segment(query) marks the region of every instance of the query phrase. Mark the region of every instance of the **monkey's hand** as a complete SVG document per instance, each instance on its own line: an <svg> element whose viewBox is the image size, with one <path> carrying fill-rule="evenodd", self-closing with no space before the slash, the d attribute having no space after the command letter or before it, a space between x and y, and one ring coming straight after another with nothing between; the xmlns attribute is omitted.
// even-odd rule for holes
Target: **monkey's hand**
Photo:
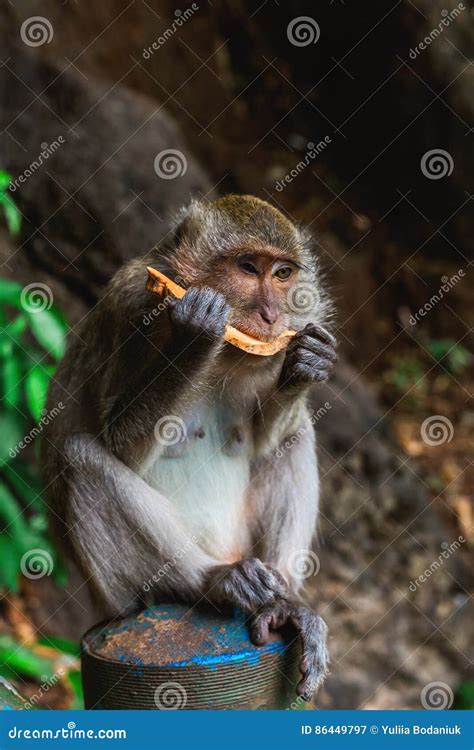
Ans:
<svg viewBox="0 0 474 750"><path fill-rule="evenodd" d="M327 380L332 370L336 355L336 339L321 326L309 324L294 336L287 348L279 382L279 388L298 386L306 386L310 384Z"/></svg>
<svg viewBox="0 0 474 750"><path fill-rule="evenodd" d="M287 584L278 571L265 564L255 557L232 564L215 566L207 577L205 595L212 601L229 603L247 612L254 612L264 605L274 601L278 598L286 596L288 591Z"/></svg>
<svg viewBox="0 0 474 750"><path fill-rule="evenodd" d="M222 339L231 310L222 294L208 287L202 288L190 288L181 300L169 300L169 313L173 326L178 329L182 340L192 339L203 334L210 340Z"/></svg>
<svg viewBox="0 0 474 750"><path fill-rule="evenodd" d="M296 693L308 701L323 681L328 669L329 657L326 644L327 636L327 627L323 619L305 607L296 605L284 599L280 599L261 608L252 618L250 625L250 637L255 646L263 645L271 640L270 632L281 628L286 625L290 627L300 639L302 648L302 655L300 665L301 679L297 686Z"/></svg>

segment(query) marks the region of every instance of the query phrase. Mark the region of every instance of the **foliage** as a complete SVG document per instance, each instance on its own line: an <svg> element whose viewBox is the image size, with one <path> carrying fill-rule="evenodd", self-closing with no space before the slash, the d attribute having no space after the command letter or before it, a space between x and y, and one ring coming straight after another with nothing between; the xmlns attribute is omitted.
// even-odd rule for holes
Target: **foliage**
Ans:
<svg viewBox="0 0 474 750"><path fill-rule="evenodd" d="M459 686L455 694L454 702L452 707L453 709L470 710L474 710L474 679L463 683Z"/></svg>
<svg viewBox="0 0 474 750"><path fill-rule="evenodd" d="M0 278L0 539L0 557L3 562L0 572L0 588L18 591L22 558L31 550L39 550L44 554L36 556L35 577L45 573L51 561L54 575L60 583L66 579L56 551L48 537L45 507L41 495L41 486L37 463L27 459L37 448L37 437L41 432L41 419L45 417L46 389L64 349L64 338L67 328L64 318L50 303L49 309L36 308L25 300L24 289L16 282Z"/></svg>
<svg viewBox="0 0 474 750"><path fill-rule="evenodd" d="M427 344L427 349L434 359L439 362L445 359L444 365L453 375L462 374L468 366L471 360L471 353L464 347L451 339L430 339Z"/></svg>
<svg viewBox="0 0 474 750"><path fill-rule="evenodd" d="M13 236L17 236L19 233L21 228L22 218L21 214L9 192L8 193L8 188L11 181L11 175L7 172L3 170L0 170L0 205L3 211L9 232Z"/></svg>

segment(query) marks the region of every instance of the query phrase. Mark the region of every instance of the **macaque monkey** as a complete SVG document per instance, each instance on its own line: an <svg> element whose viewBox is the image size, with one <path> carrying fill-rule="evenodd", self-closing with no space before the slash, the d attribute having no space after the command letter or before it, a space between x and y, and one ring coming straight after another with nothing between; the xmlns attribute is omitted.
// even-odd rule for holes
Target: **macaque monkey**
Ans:
<svg viewBox="0 0 474 750"><path fill-rule="evenodd" d="M298 596L302 581L294 565L295 556L309 552L318 515L318 474L314 432L306 402L309 387L328 378L335 356L335 340L325 329L331 306L318 277L317 262L309 237L269 204L254 197L232 195L210 202L194 202L179 214L171 237L145 258L130 262L117 272L100 302L85 319L57 373L49 395L50 408L60 400L68 404L50 425L43 444L45 477L57 533L110 613L131 612L151 587L154 601L179 599L192 605L200 601L235 605L247 613L251 640L258 645L267 642L270 631L289 624L302 642L300 694L307 699L321 683L327 669L326 626L322 619L304 606ZM245 353L222 339L227 323L260 340L271 341L287 328L298 331L286 349L269 357ZM189 288L183 299L160 298L145 289L147 264ZM282 454L278 447L294 436L291 447Z"/></svg>

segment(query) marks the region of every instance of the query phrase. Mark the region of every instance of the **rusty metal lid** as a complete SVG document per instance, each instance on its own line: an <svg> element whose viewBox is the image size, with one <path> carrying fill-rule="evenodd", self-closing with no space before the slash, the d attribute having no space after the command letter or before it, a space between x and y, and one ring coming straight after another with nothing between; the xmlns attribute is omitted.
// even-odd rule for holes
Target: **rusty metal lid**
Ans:
<svg viewBox="0 0 474 750"><path fill-rule="evenodd" d="M284 708L294 699L298 673L299 646L276 632L271 642L259 648L250 642L244 615L240 612L220 613L214 609L174 604L163 604L119 620L94 627L84 636L82 659L86 708L151 708L155 709L188 708Z"/></svg>

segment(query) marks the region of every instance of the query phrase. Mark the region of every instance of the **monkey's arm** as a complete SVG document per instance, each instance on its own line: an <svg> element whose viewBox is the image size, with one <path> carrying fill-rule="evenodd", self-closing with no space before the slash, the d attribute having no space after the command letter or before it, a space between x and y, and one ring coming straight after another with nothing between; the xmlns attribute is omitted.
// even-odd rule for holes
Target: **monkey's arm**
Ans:
<svg viewBox="0 0 474 750"><path fill-rule="evenodd" d="M222 336L230 311L222 295L208 288L199 289L191 288L183 299L163 302L159 308L150 308L150 293L137 288L135 270L132 278L115 280L115 285L121 287L128 305L122 309L117 303L103 313L111 315L111 327L114 331L112 375L103 381L101 397L103 407L104 437L105 443L111 452L130 465L141 460L149 447L153 445L155 424L161 417L184 414L190 406L205 395L212 365L222 346Z"/></svg>
<svg viewBox="0 0 474 750"><path fill-rule="evenodd" d="M306 698L310 697L324 679L329 659L326 644L327 628L322 618L302 604L299 593L305 579L318 574L319 560L311 548L317 520L319 485L314 433L309 414L304 417L300 414L300 429L295 435L295 440L288 443L288 447L261 459L254 468L255 477L252 482L252 502L256 507L257 516L260 520L258 553L263 561L280 572L289 583L290 594L266 605L252 617L250 627L251 637L256 646L265 643L271 638L270 631L280 629L284 624L292 627L301 640L302 654L300 669L302 677L297 687L298 694Z"/></svg>

